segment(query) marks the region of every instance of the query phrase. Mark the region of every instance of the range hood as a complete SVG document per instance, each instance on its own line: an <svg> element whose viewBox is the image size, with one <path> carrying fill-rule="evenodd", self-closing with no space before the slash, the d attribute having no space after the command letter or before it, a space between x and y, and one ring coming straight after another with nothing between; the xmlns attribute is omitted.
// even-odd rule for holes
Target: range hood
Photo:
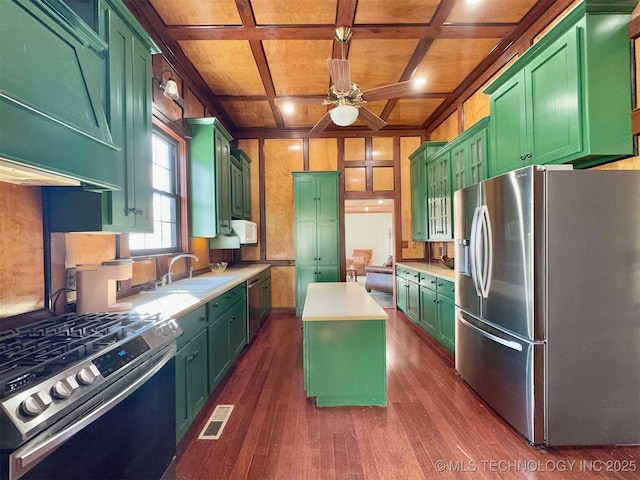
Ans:
<svg viewBox="0 0 640 480"><path fill-rule="evenodd" d="M231 235L219 235L215 237L210 238L210 246L209 244L210 249L240 249L240 238L236 235L233 229Z"/></svg>
<svg viewBox="0 0 640 480"><path fill-rule="evenodd" d="M3 2L0 18L0 154L3 173L2 181L32 185L85 185L95 189L119 190L118 165L122 156L121 148L114 143L102 102L108 45L61 0L32 0L28 2L15 0Z"/></svg>

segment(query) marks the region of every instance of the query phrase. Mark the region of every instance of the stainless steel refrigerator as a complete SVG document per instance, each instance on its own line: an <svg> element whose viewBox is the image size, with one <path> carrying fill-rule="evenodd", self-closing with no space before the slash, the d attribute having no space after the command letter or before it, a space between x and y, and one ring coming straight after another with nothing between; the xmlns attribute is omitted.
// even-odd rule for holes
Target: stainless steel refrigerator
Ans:
<svg viewBox="0 0 640 480"><path fill-rule="evenodd" d="M640 171L612 171L572 170L570 166L535 167L523 168L454 192L454 227L456 255L456 370L478 395L533 444L571 445L640 444Z"/></svg>

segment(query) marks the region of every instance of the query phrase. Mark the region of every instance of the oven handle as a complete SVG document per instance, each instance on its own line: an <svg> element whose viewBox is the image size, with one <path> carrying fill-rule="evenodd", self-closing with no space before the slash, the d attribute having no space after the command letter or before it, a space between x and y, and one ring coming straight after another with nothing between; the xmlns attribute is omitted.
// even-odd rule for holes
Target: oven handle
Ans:
<svg viewBox="0 0 640 480"><path fill-rule="evenodd" d="M72 436L98 419L127 398L145 383L175 356L176 346L174 342L158 359L152 368L145 372L131 384L112 398L92 411L53 435L41 441L35 439L35 446L32 441L10 454L11 460L9 480L17 480L37 464L42 459L51 453L65 442ZM144 367L144 363L137 368Z"/></svg>

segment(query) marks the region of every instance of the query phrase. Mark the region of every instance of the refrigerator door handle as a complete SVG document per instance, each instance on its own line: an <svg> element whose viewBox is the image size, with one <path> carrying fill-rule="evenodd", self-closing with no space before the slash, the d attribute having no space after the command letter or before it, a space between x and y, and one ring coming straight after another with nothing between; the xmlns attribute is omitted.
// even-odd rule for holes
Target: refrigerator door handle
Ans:
<svg viewBox="0 0 640 480"><path fill-rule="evenodd" d="M479 282L481 294L483 298L487 298L489 294L489 290L491 282L492 272L492 256L493 252L492 241L492 228L488 208L484 205L479 207L480 211L479 216L481 217L478 235L482 237L483 252L481 263L478 268L480 273L481 273Z"/></svg>
<svg viewBox="0 0 640 480"><path fill-rule="evenodd" d="M522 351L523 349L522 345L516 342L504 339L479 328L466 320L459 315L458 320L465 325L474 330L478 333L493 341L511 349L518 351Z"/></svg>
<svg viewBox="0 0 640 480"><path fill-rule="evenodd" d="M470 272L477 297L482 295L480 284L479 257L480 253L479 244L480 223L481 207L476 207L473 214L471 226L469 254Z"/></svg>

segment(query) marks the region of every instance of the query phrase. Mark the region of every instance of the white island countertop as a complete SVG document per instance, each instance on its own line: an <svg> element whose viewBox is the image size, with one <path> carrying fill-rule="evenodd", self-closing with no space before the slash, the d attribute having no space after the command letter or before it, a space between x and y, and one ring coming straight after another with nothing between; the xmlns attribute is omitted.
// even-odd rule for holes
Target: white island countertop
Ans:
<svg viewBox="0 0 640 480"><path fill-rule="evenodd" d="M321 321L386 320L389 316L366 291L362 286L354 282L322 282L318 283L309 283L301 321Z"/></svg>

